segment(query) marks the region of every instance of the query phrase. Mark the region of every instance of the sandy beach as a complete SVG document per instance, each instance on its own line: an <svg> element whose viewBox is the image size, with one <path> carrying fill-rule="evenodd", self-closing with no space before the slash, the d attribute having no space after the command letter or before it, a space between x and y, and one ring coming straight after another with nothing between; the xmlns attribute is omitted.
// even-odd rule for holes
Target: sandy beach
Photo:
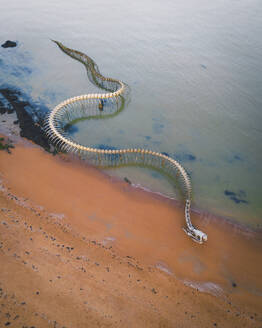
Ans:
<svg viewBox="0 0 262 328"><path fill-rule="evenodd" d="M205 245L196 244L183 233L184 219L183 208L171 200L134 188L125 182L112 179L96 169L72 159L66 155L54 156L27 142L16 144L11 154L0 151L0 176L1 180L0 207L0 326L23 327L231 327L262 327L262 237L260 232L252 232L210 215L193 215L193 223L207 233L209 238Z"/></svg>

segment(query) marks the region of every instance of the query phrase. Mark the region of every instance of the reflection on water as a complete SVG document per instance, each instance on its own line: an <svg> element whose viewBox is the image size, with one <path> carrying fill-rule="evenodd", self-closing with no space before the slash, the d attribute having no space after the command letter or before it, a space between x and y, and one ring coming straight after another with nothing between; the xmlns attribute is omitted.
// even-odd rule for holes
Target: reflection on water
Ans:
<svg viewBox="0 0 262 328"><path fill-rule="evenodd" d="M262 139L261 118L262 90L262 70L261 59L262 41L260 34L262 19L260 14L262 3L255 1L248 3L243 0L226 3L221 0L210 1L204 0L183 2L176 0L160 2L145 0L138 3L116 0L110 1L110 9L107 1L101 0L94 3L90 1L40 1L34 2L27 0L21 2L17 0L8 2L1 9L1 44L9 39L19 42L16 48L0 48L0 85L16 86L29 96L40 110L46 106L51 108L61 101L69 97L92 92L98 90L88 80L82 65L62 54L49 39L58 39L70 47L85 52L97 61L103 75L115 77L127 83L131 89L131 103L119 115L109 120L81 121L70 128L74 138L85 145L105 145L118 148L135 147L149 148L161 152L165 152L177 159L187 168L192 178L195 205L221 215L225 215L255 226L262 224L262 211L260 187L262 180L262 170L259 163L262 159L261 143ZM128 177L132 182L142 184L154 190L173 195L173 191L165 180L145 170L125 168L112 173Z"/></svg>

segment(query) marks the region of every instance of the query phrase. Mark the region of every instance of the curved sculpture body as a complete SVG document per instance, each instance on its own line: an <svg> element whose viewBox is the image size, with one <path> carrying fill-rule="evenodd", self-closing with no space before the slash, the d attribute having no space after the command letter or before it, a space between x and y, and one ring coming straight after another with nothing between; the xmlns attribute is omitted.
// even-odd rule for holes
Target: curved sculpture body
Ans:
<svg viewBox="0 0 262 328"><path fill-rule="evenodd" d="M87 147L72 140L67 132L66 126L74 121L85 118L100 118L108 116L114 116L124 108L125 103L128 90L128 86L123 82L119 80L105 77L101 75L95 62L85 54L75 50L67 48L60 42L54 41L60 48L64 52L71 57L80 61L86 66L89 79L94 84L102 89L108 91L107 93L87 94L67 99L55 107L49 114L45 123L45 130L51 141L64 151L72 152L86 158L93 164L99 167L129 165L141 165L153 167L160 169L170 176L179 180L185 199L185 217L187 226L184 230L188 236L198 243L202 243L207 240L207 235L194 227L191 222L190 216L191 196L191 183L187 173L180 163L164 154L144 149L125 149L109 150Z"/></svg>

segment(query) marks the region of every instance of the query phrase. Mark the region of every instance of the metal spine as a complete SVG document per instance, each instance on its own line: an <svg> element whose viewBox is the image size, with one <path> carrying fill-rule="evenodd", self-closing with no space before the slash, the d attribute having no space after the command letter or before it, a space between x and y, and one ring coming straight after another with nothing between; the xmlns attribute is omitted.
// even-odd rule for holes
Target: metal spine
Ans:
<svg viewBox="0 0 262 328"><path fill-rule="evenodd" d="M91 164L102 167L110 166L133 165L146 165L155 167L180 180L185 200L185 216L187 228L184 230L192 239L200 243L207 240L207 235L194 227L191 222L190 211L192 191L190 179L186 171L179 162L166 155L146 149L127 149L103 150L82 145L72 140L66 131L67 125L82 118L93 118L111 116L116 115L124 106L129 88L125 83L119 80L105 77L100 74L98 67L94 61L87 55L78 51L68 48L58 41L54 41L63 52L84 64L87 70L88 77L93 84L108 92L105 93L91 94L86 94L67 99L56 106L49 114L44 125L45 130L52 143L64 151L76 153L82 158L88 159Z"/></svg>

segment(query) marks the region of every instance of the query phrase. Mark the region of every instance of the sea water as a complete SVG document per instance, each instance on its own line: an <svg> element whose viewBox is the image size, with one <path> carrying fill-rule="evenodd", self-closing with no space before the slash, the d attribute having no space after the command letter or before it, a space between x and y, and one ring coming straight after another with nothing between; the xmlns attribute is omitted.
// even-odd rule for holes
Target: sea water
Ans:
<svg viewBox="0 0 262 328"><path fill-rule="evenodd" d="M239 222L256 227L262 227L262 199L261 195L262 173L261 163L262 159L262 40L261 36L262 18L262 1L190 0L186 1L174 0L108 1L70 0L6 1L0 0L1 10L0 28L1 32L1 45L8 39L19 42L16 48L0 48L0 86L16 87L24 96L33 101L39 111L50 109L68 97L99 91L88 80L84 66L62 53L50 39L59 40L69 47L84 52L96 61L103 75L119 79L128 84L131 90L130 103L119 115L111 119L78 122L72 130L72 137L81 144L102 147L136 148L140 147L166 153L181 162L191 176L193 188L193 203L195 207L219 215L229 217ZM159 172L138 168L124 168L117 170L108 170L110 174L126 177L133 183L174 198L180 197L172 185Z"/></svg>

